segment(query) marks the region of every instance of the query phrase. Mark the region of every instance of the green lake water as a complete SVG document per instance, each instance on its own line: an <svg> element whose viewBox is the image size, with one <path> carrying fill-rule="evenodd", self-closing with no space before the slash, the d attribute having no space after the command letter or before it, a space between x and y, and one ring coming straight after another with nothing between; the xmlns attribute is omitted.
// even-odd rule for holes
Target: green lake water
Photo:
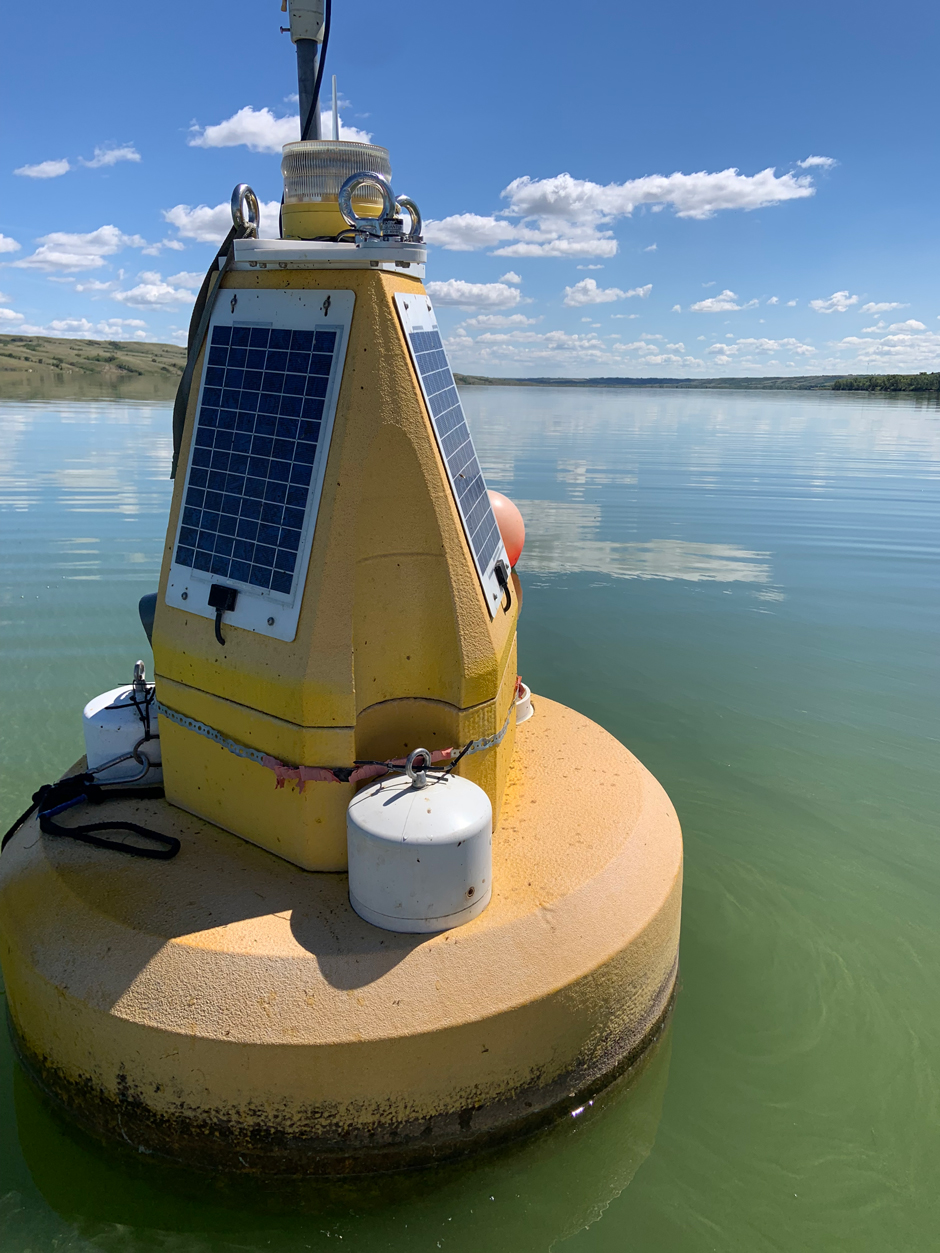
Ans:
<svg viewBox="0 0 940 1253"><path fill-rule="evenodd" d="M940 417L936 402L840 394L472 388L463 397L489 484L516 499L527 521L519 669L534 690L583 710L627 744L666 785L684 826L686 865L679 996L666 1038L641 1072L547 1134L461 1167L340 1185L233 1186L92 1144L51 1111L18 1070L5 1033L0 1040L0 1253L81 1250L237 1251L346 1249L348 1253L589 1253L758 1253L763 1250L925 1253L940 1249L940 847L938 832ZM169 500L170 410L163 400L0 401L0 829L27 804L31 791L81 754L80 708L90 696L126 680L138 655L153 666L135 611L139 595L155 588Z"/></svg>

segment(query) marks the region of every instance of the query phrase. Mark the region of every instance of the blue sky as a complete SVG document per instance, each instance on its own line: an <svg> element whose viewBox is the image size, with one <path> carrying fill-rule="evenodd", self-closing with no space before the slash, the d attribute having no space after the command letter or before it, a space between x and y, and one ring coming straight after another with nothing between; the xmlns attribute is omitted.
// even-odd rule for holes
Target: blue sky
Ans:
<svg viewBox="0 0 940 1253"><path fill-rule="evenodd" d="M450 4L393 10L372 0L336 0L328 72L337 74L347 137L369 136L390 149L396 191L414 196L429 224L428 282L457 369L494 375L710 376L937 369L940 358L936 55L940 22L936 6L828 3L753 4L505 3L473 10ZM53 0L40 11L16 5L5 15L0 233L0 331L180 342L197 285L226 226L231 187L246 180L268 205L280 200L279 146L296 135L295 62L278 0L150 7L76 7Z"/></svg>

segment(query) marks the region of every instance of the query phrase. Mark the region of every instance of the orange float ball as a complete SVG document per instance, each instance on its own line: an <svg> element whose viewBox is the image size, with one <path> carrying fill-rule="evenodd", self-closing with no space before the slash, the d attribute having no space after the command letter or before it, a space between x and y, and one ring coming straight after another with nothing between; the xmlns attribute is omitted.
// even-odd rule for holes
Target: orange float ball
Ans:
<svg viewBox="0 0 940 1253"><path fill-rule="evenodd" d="M522 552L525 540L525 527L523 518L517 506L506 496L496 491L489 490L488 494L511 567L515 567Z"/></svg>

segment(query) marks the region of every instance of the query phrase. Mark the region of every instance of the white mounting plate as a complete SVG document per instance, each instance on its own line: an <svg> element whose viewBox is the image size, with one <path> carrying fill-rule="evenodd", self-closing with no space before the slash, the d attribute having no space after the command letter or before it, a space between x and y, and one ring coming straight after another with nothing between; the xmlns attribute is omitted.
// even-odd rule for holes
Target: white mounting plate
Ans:
<svg viewBox="0 0 940 1253"><path fill-rule="evenodd" d="M370 243L362 245L329 241L308 241L289 239L258 239L247 238L233 241L233 259L228 268L240 271L283 269L377 269L402 273L420 280L424 278L427 247L412 243Z"/></svg>
<svg viewBox="0 0 940 1253"><path fill-rule="evenodd" d="M218 581L239 591L235 610L226 613L222 622L288 642L295 638L324 478L355 301L354 293L347 290L238 290L234 309L226 288L215 305L207 335L207 345L211 345L215 326L257 326L276 329L337 331L338 337L324 403L320 434L308 493L292 591L289 595L177 564L175 558L192 467L195 433L191 444L165 599L166 605L214 620L216 611L208 606L209 587ZM201 411L209 355L206 351L194 422Z"/></svg>

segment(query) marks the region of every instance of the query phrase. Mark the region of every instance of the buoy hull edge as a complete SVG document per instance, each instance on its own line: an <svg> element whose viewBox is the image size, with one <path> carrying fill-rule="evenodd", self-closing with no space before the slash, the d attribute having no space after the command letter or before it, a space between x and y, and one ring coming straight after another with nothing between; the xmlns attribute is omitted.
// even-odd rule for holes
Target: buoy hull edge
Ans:
<svg viewBox="0 0 940 1253"><path fill-rule="evenodd" d="M252 1127L223 1114L215 1118L193 1117L184 1110L162 1115L146 1104L129 1079L119 1100L87 1079L77 1083L27 1047L8 1013L7 1023L16 1056L30 1080L67 1120L101 1143L205 1173L244 1174L274 1178L337 1177L415 1170L497 1149L513 1141L537 1133L641 1067L656 1048L670 1020L678 986L677 962L656 999L654 1011L639 1040L633 1030L610 1042L605 1055L581 1069L571 1070L543 1087L533 1083L510 1098L425 1118L392 1123L383 1120L338 1137L316 1133L317 1111L309 1111L308 1134Z"/></svg>

